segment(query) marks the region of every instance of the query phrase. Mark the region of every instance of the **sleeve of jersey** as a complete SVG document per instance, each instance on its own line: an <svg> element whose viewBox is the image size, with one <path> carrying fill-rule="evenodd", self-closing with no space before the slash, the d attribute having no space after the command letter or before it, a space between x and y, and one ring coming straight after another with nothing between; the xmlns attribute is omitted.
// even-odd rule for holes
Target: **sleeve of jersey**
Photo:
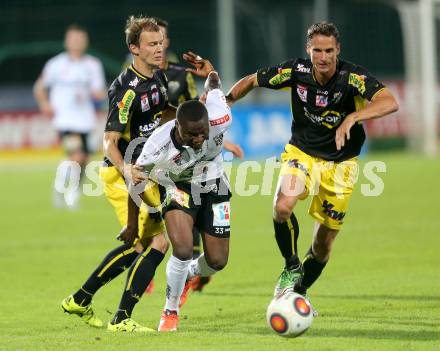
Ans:
<svg viewBox="0 0 440 351"><path fill-rule="evenodd" d="M92 81L91 79L92 85L92 90L96 92L104 90L106 85L105 78L104 70L102 64L99 60L96 60L93 65L92 72Z"/></svg>
<svg viewBox="0 0 440 351"><path fill-rule="evenodd" d="M277 89L275 90L291 87L293 60L289 60L274 66L257 70L257 81L259 86L271 89Z"/></svg>
<svg viewBox="0 0 440 351"><path fill-rule="evenodd" d="M53 83L54 71L54 65L52 61L50 61L45 64L45 65L42 72L42 83L45 88L49 88Z"/></svg>
<svg viewBox="0 0 440 351"><path fill-rule="evenodd" d="M349 85L351 85L357 90L358 94L370 101L376 93L385 88L385 86L364 68L359 66L358 66L350 73L349 80Z"/></svg>
<svg viewBox="0 0 440 351"><path fill-rule="evenodd" d="M109 98L109 108L106 126L105 129L106 132L110 131L114 131L122 133L125 131L129 118L133 102L135 98L135 92L131 89L123 89L120 85L110 87L108 96Z"/></svg>
<svg viewBox="0 0 440 351"><path fill-rule="evenodd" d="M193 76L190 72L187 72L186 74L186 78L187 88L185 94L187 99L190 100L194 100L198 98L198 94L197 89Z"/></svg>
<svg viewBox="0 0 440 351"><path fill-rule="evenodd" d="M144 173L145 171L148 176L152 170L158 163L160 159L161 155L158 149L157 144L154 139L154 137L150 137L144 145L141 153L136 162L136 164L143 167Z"/></svg>

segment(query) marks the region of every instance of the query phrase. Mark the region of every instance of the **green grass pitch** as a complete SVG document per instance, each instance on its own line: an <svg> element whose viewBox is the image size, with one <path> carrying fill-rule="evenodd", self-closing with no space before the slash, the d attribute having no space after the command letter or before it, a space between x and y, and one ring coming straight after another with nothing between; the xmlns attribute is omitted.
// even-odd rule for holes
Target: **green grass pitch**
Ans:
<svg viewBox="0 0 440 351"><path fill-rule="evenodd" d="M361 176L350 206L344 227L336 241L331 261L314 287L309 291L312 302L320 314L307 333L297 339L286 339L273 334L266 325L265 314L278 275L283 263L274 241L271 219L272 196L234 197L232 201L232 232L230 258L227 268L216 276L202 294L192 293L182 311L179 332L172 334L113 334L104 329L100 330L89 328L79 318L62 313L60 301L79 287L103 256L118 243L115 238L119 228L113 211L103 196L83 198L81 209L76 212L57 211L51 207L51 186L55 172L55 162L41 159L0 161L1 226L0 281L0 350L180 350L333 350L337 351L354 350L440 350L440 236L439 191L440 158L430 160L403 154L373 154L362 160L361 165L372 158L386 162L387 172L381 175L385 185L384 193L378 197L361 196L360 183L370 183ZM164 302L165 266L163 262L156 274L156 289L152 295L144 297L135 309L134 319L144 325L156 328ZM97 314L107 322L117 307L125 278L125 274L101 290L93 300ZM308 200L297 206L296 213L301 227L300 254L304 254L310 244L313 221L307 214ZM261 175L251 174L248 181L253 184L261 183Z"/></svg>

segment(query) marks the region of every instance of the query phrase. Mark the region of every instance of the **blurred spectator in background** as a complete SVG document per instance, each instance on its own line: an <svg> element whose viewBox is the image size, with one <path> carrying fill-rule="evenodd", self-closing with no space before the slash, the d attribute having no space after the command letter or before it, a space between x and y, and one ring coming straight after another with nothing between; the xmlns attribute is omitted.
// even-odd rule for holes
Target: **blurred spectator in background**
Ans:
<svg viewBox="0 0 440 351"><path fill-rule="evenodd" d="M68 162L63 162L59 165L54 185L54 206L61 207L76 208L80 197L79 187L72 188L68 183L69 178L78 177L82 179L90 150L88 143L88 137L95 127L96 121L96 106L106 98L106 83L102 63L96 58L85 53L89 42L87 30L74 24L67 28L64 41L65 51L52 58L46 63L40 76L34 84L34 95L42 114L53 118L54 126L58 132L69 161L76 162L81 168L74 167ZM69 174L77 169L79 174Z"/></svg>

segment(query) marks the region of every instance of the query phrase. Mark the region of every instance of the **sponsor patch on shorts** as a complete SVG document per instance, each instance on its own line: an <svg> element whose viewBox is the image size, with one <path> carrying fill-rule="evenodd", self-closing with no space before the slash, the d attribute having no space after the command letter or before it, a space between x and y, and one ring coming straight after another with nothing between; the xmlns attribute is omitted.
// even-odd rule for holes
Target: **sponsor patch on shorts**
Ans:
<svg viewBox="0 0 440 351"><path fill-rule="evenodd" d="M212 206L213 216L213 225L214 227L219 226L230 226L230 202L229 201L211 205Z"/></svg>

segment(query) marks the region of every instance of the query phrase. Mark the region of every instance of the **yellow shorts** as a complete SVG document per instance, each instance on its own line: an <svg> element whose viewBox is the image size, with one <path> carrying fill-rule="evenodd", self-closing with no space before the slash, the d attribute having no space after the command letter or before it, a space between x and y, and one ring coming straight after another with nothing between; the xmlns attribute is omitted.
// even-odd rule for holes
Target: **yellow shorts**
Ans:
<svg viewBox="0 0 440 351"><path fill-rule="evenodd" d="M348 208L348 204L358 175L358 166L356 157L342 162L327 161L322 159L310 156L291 144L286 144L285 148L285 152L281 154L281 159L282 163L280 172L280 176L291 174L304 181L305 189L304 195L299 199L303 199L309 195L313 196L311 204L309 208L309 214L322 224L332 229L339 230L341 227Z"/></svg>
<svg viewBox="0 0 440 351"><path fill-rule="evenodd" d="M128 191L124 180L122 176L114 166L108 167L101 167L99 173L100 177L104 184L104 191L108 200L114 208L118 219L121 225L124 226L127 224L128 210L127 204L128 198ZM149 215L147 207L144 203L141 207L139 214L139 238L144 247L148 246L151 237L165 232L165 225L164 221L157 222L152 218ZM145 194L152 206L159 207L160 203L160 196L158 184L155 185L145 190Z"/></svg>

